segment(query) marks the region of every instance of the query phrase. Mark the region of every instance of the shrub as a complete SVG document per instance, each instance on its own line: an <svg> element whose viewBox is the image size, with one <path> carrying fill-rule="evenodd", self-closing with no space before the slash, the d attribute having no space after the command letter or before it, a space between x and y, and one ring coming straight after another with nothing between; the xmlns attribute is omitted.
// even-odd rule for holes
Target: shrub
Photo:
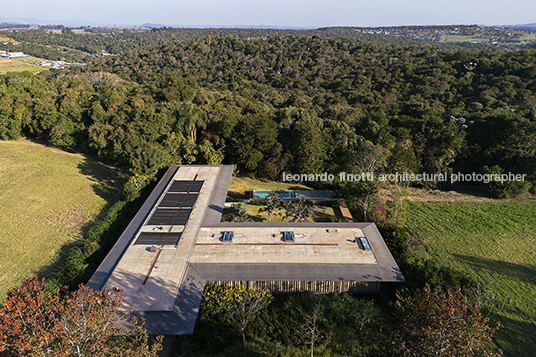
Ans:
<svg viewBox="0 0 536 357"><path fill-rule="evenodd" d="M264 201L262 200L251 200L247 203L254 206L264 206L266 205Z"/></svg>

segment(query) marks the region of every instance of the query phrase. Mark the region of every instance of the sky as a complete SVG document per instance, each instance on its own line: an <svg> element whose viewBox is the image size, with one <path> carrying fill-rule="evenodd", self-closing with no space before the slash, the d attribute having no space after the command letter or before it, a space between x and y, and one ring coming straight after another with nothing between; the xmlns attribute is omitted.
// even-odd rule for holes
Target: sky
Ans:
<svg viewBox="0 0 536 357"><path fill-rule="evenodd" d="M467 24L492 25L523 24L536 23L536 0L336 0L261 0L96 0L86 1L48 0L44 1L28 0L4 1L0 6L0 21L13 21L17 19L41 19L63 24L67 21L82 21L96 25L141 25L147 23L187 27L226 26L271 26L291 28L314 28L332 26L378 27L383 26Z"/></svg>

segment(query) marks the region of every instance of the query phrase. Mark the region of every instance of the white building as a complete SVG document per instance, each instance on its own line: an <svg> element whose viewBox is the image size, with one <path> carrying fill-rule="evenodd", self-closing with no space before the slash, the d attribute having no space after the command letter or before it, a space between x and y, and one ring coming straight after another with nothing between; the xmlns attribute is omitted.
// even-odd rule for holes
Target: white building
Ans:
<svg viewBox="0 0 536 357"><path fill-rule="evenodd" d="M10 59L11 58L15 58L27 56L22 52L9 52L7 53Z"/></svg>

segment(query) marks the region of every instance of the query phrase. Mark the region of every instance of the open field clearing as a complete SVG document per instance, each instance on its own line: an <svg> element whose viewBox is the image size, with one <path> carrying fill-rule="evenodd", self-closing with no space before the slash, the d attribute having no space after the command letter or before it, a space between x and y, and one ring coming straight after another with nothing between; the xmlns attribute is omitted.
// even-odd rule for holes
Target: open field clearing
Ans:
<svg viewBox="0 0 536 357"><path fill-rule="evenodd" d="M472 36L458 35L447 35L446 38L445 42L483 42L487 40L480 38Z"/></svg>
<svg viewBox="0 0 536 357"><path fill-rule="evenodd" d="M34 74L39 73L45 69L41 66L36 65L31 63L24 62L23 59L29 62L37 58L33 57L23 57L21 58L8 59L6 58L0 58L0 74L5 74L9 72L19 72L28 71Z"/></svg>
<svg viewBox="0 0 536 357"><path fill-rule="evenodd" d="M522 201L495 200L475 202L407 202L407 225L411 233L422 240L426 248L426 254L439 263L453 268L465 274L483 286L492 289L496 295L498 304L505 304L504 310L491 314L493 321L498 321L505 326L497 332L495 338L500 347L510 356L533 356L536 349L536 200L529 199Z"/></svg>
<svg viewBox="0 0 536 357"><path fill-rule="evenodd" d="M82 155L69 153L22 139L15 141L0 141L0 248L0 298L4 296L6 290L19 284L26 278L47 270L57 259L60 251L66 248L80 237L109 201L113 201L120 192L117 188L120 177L120 172L95 162Z"/></svg>
<svg viewBox="0 0 536 357"><path fill-rule="evenodd" d="M410 201L424 201L429 202L433 201L454 202L493 202L494 200L487 194L483 188L475 186L458 186L455 190L445 191L446 190L430 189L428 190L411 187L407 188L405 192L406 194L406 198ZM381 191L382 195L386 196L385 191Z"/></svg>

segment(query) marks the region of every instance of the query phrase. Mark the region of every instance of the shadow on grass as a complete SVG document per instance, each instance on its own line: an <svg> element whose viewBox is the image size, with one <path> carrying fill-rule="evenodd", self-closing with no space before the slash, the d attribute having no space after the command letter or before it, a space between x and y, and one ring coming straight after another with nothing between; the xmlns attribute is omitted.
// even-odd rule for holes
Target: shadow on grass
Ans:
<svg viewBox="0 0 536 357"><path fill-rule="evenodd" d="M468 256L457 254L452 254L455 259L471 266L477 268L490 270L513 278L518 279L536 286L536 267L532 267L498 260L492 259L486 259L473 256Z"/></svg>
<svg viewBox="0 0 536 357"><path fill-rule="evenodd" d="M81 174L89 178L93 182L92 185L95 194L109 202L120 199L122 188L126 180L126 175L119 169L111 168L86 158L76 166Z"/></svg>
<svg viewBox="0 0 536 357"><path fill-rule="evenodd" d="M496 316L491 320L498 321L504 326L496 332L493 338L499 347L504 350L506 356L521 357L533 357L536 350L536 322L532 321L521 321L512 319L501 315L502 316Z"/></svg>
<svg viewBox="0 0 536 357"><path fill-rule="evenodd" d="M82 174L88 176L93 183L92 187L96 194L103 198L107 203L96 216L93 220L85 223L80 229L81 238L67 244L60 249L52 263L42 268L37 275L53 281L56 286L62 286L67 285L73 288L82 283L86 283L101 263L155 186L157 181L153 182L143 189L139 197L132 202L123 202L122 189L126 177L117 169L110 168L86 158L78 167Z"/></svg>
<svg viewBox="0 0 536 357"><path fill-rule="evenodd" d="M460 194L468 195L470 196L484 198L491 198L490 194L486 191L484 187L476 185L460 183L456 183L449 188L442 190L447 192L450 191L454 191Z"/></svg>
<svg viewBox="0 0 536 357"><path fill-rule="evenodd" d="M85 159L77 165L78 171L92 182L91 186L96 195L108 202L92 220L85 223L80 227L80 231L78 239L70 242L61 247L59 251L56 253L54 261L40 270L37 275L40 277L50 278L68 258L73 249L79 246L83 240L98 221L104 218L110 207L113 203L121 199L122 189L124 182L124 178L119 169L111 168L85 157Z"/></svg>
<svg viewBox="0 0 536 357"><path fill-rule="evenodd" d="M534 356L536 349L536 317L532 316L532 321L528 318L523 321L524 318L518 310L506 308L509 313L513 315L519 316L519 320L506 317L504 314L494 315L491 321L498 321L504 326L496 332L494 339L501 348L505 351L507 356L524 357ZM493 259L485 259L466 255L452 254L456 259L475 268L484 269L492 271L531 284L536 287L536 267L532 267Z"/></svg>
<svg viewBox="0 0 536 357"><path fill-rule="evenodd" d="M241 193L243 192L235 191L228 191L227 196L227 201L241 200L248 199L249 197L249 192Z"/></svg>
<svg viewBox="0 0 536 357"><path fill-rule="evenodd" d="M335 220L333 219L337 219L337 216L335 211L333 215L332 215L326 212L321 212L317 211L315 212L315 216L313 219L314 222L331 222Z"/></svg>

